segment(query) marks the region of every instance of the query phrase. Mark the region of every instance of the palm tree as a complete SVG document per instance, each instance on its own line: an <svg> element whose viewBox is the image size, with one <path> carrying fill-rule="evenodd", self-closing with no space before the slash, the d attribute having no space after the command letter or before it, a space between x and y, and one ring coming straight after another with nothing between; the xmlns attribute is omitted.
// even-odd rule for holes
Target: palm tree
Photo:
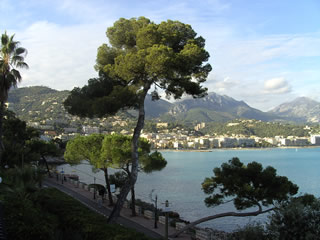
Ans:
<svg viewBox="0 0 320 240"><path fill-rule="evenodd" d="M9 37L6 32L1 36L0 55L0 165L2 161L2 154L4 150L4 144L3 146L2 135L3 135L2 126L4 110L4 105L8 98L8 93L11 87L16 87L18 82L20 82L22 78L19 71L14 68L28 68L28 65L24 61L27 51L25 48L19 47L20 43L19 41L14 41L14 35L10 36Z"/></svg>

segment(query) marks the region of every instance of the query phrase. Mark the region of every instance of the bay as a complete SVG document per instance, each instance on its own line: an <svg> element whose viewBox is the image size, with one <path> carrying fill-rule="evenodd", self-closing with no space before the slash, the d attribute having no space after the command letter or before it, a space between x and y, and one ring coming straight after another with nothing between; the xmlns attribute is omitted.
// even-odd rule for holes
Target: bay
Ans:
<svg viewBox="0 0 320 240"><path fill-rule="evenodd" d="M320 189L318 184L320 181L320 148L273 148L273 149L231 150L214 150L211 152L199 152L161 151L168 162L166 168L159 172L155 172L150 174L139 173L136 188L136 193L137 197L145 201L150 202L150 194L153 189L159 200L158 207L168 199L171 204L172 210L178 212L182 218L189 221L193 221L199 218L222 212L229 211L234 209L231 203L213 208L207 208L204 203L205 195L201 189L201 184L205 177L209 177L213 174L212 170L234 157L238 157L242 162L247 163L254 161L261 163L264 167L268 166L272 166L277 169L278 175L286 176L293 182L299 186L299 194L308 193L313 194L318 197L320 196ZM201 226L214 228L219 230L232 231L249 223L255 221L265 222L267 218L265 214L255 217L249 217L243 218L229 217L213 220L209 222L201 224ZM67 173L74 173L80 176L80 181L88 183L93 183L95 176L97 183L104 184L103 171L93 173L90 165L84 163L76 166L62 165L58 167L59 172L62 168Z"/></svg>

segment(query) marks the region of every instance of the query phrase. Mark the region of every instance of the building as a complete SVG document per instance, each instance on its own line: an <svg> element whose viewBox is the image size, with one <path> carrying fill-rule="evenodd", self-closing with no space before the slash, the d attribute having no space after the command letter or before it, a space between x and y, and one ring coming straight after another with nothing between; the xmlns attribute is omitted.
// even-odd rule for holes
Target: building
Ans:
<svg viewBox="0 0 320 240"><path fill-rule="evenodd" d="M281 138L280 141L279 140L281 146L292 146L293 145L291 140L286 138Z"/></svg>
<svg viewBox="0 0 320 240"><path fill-rule="evenodd" d="M238 141L238 146L243 147L254 147L255 145L255 141L254 139L246 138L239 138Z"/></svg>
<svg viewBox="0 0 320 240"><path fill-rule="evenodd" d="M305 146L309 145L309 142L307 138L296 138L298 139L294 139L294 145L297 146Z"/></svg>
<svg viewBox="0 0 320 240"><path fill-rule="evenodd" d="M99 133L100 131L99 127L85 126L84 127L83 125L82 130L84 134L88 134Z"/></svg>
<svg viewBox="0 0 320 240"><path fill-rule="evenodd" d="M219 147L228 148L232 147L236 147L238 146L238 142L236 138L233 138L223 137L219 139Z"/></svg>
<svg viewBox="0 0 320 240"><path fill-rule="evenodd" d="M320 145L320 135L311 135L310 140L311 144L314 145Z"/></svg>
<svg viewBox="0 0 320 240"><path fill-rule="evenodd" d="M167 128L168 127L168 123L164 122L160 122L162 123L157 123L156 126L158 128Z"/></svg>

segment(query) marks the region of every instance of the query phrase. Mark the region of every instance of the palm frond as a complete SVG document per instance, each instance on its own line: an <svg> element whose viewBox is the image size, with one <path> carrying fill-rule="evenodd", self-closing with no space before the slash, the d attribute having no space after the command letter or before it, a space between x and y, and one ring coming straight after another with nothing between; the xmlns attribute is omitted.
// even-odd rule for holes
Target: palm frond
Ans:
<svg viewBox="0 0 320 240"><path fill-rule="evenodd" d="M1 45L3 46L7 45L8 41L9 43L9 38L6 32L3 34L2 33L1 40Z"/></svg>
<svg viewBox="0 0 320 240"><path fill-rule="evenodd" d="M19 55L13 55L11 58L11 63L15 65L17 62L23 62L24 61L24 57Z"/></svg>
<svg viewBox="0 0 320 240"><path fill-rule="evenodd" d="M23 62L19 62L15 65L20 68L28 69L30 67L26 64L28 63Z"/></svg>
<svg viewBox="0 0 320 240"><path fill-rule="evenodd" d="M27 54L27 50L26 49L22 47L18 47L17 49L16 47L15 54L15 55L19 55L23 54L26 55Z"/></svg>
<svg viewBox="0 0 320 240"><path fill-rule="evenodd" d="M15 81L15 82L19 81L17 82L20 82L22 78L19 71L15 69L11 69L11 73L17 81ZM14 83L11 85L16 85Z"/></svg>

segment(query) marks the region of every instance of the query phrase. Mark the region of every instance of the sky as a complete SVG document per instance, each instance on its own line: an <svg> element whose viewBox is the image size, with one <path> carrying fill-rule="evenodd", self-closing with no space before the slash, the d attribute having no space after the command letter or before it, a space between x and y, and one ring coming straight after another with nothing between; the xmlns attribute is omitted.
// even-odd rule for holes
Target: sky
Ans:
<svg viewBox="0 0 320 240"><path fill-rule="evenodd" d="M303 96L320 101L320 0L217 0L185 1L175 0L120 0L114 1L100 0L0 0L0 33L15 34L15 39L21 42L21 46L29 50L25 60L29 66L29 70L21 70L23 80L18 87L43 85L60 90L68 90L85 85L89 79L97 76L94 67L98 46L108 42L105 32L107 28L121 17L128 18L144 16L157 23L171 19L190 24L197 33L206 39L206 49L210 55L209 63L214 67L205 84L209 91L232 97L237 100L243 100L252 107L267 111L281 104Z"/></svg>

